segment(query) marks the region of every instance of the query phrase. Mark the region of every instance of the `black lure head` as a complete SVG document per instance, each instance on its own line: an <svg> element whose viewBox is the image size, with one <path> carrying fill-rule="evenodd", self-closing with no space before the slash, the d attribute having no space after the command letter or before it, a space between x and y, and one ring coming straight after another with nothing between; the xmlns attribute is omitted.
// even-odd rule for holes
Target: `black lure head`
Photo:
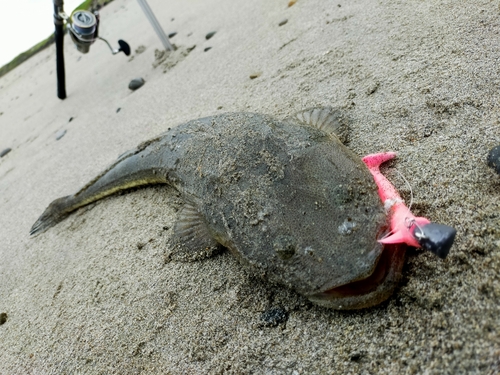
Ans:
<svg viewBox="0 0 500 375"><path fill-rule="evenodd" d="M421 247L435 254L442 259L446 258L454 241L456 233L455 229L446 225L431 223L423 226L417 226L414 232L414 236Z"/></svg>

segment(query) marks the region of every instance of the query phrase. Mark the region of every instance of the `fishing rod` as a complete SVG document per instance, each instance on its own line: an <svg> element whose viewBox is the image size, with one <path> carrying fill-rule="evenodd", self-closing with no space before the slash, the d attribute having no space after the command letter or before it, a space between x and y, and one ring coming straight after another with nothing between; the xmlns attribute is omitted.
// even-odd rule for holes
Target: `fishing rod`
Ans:
<svg viewBox="0 0 500 375"><path fill-rule="evenodd" d="M83 10L78 10L74 12L69 16L64 12L63 5L63 0L53 0L54 6L54 17L55 33L56 55L57 79L57 94L59 99L66 99L64 55L63 47L64 35L64 25L66 25L72 40L78 51L84 54L88 53L91 45L98 39L104 41L110 49L113 55L123 51L126 56L130 56L130 46L123 40L118 40L119 48L113 49L109 42L105 39L99 36L98 30L100 19L99 12L96 10L91 11Z"/></svg>

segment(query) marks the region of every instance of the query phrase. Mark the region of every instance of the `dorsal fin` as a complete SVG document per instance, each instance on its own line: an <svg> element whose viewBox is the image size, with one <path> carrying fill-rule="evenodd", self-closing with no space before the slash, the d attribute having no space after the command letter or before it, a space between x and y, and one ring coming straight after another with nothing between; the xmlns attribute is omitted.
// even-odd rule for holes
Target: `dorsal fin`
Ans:
<svg viewBox="0 0 500 375"><path fill-rule="evenodd" d="M310 108L297 113L292 117L300 122L300 123L314 127L339 138L342 143L346 143L348 140L348 133L349 131L346 119L341 110L330 107L318 107L314 108Z"/></svg>

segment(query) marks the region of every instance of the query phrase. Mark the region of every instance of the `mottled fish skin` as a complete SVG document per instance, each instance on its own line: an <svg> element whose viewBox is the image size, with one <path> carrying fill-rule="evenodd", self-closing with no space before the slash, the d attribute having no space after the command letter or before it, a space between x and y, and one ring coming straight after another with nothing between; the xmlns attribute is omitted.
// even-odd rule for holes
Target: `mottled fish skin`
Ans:
<svg viewBox="0 0 500 375"><path fill-rule="evenodd" d="M335 119L329 124L323 111L336 112L330 109L312 109L304 116L305 111L292 118L280 121L269 116L251 113L228 113L191 121L177 127L125 154L104 172L75 194L55 200L32 227L31 234L43 231L59 222L76 209L121 190L137 186L161 183L169 184L179 191L186 205L180 211L173 238L188 250L220 244L229 249L241 262L272 282L290 287L319 304L338 309L362 308L376 304L390 295L400 275L403 255L389 254L396 259L388 261L381 256L383 248L377 241L387 226L387 220L372 177L361 159L344 146L337 137L328 131ZM375 285L360 287L361 292L341 292L345 286L371 276ZM378 260L383 258L388 265L375 272ZM341 286L340 292L331 290Z"/></svg>

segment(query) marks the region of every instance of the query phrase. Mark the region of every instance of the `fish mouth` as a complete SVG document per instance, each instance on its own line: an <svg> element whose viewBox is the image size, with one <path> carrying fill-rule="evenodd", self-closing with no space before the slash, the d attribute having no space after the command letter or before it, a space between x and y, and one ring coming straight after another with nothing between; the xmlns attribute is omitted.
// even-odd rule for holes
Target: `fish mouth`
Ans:
<svg viewBox="0 0 500 375"><path fill-rule="evenodd" d="M358 309L370 307L378 304L387 299L392 293L401 277L401 272L404 262L406 246L398 244L399 245L386 245L383 249L378 261L372 273L365 278L361 279L320 292L309 296L310 300L317 304L331 308L344 310L351 309Z"/></svg>

